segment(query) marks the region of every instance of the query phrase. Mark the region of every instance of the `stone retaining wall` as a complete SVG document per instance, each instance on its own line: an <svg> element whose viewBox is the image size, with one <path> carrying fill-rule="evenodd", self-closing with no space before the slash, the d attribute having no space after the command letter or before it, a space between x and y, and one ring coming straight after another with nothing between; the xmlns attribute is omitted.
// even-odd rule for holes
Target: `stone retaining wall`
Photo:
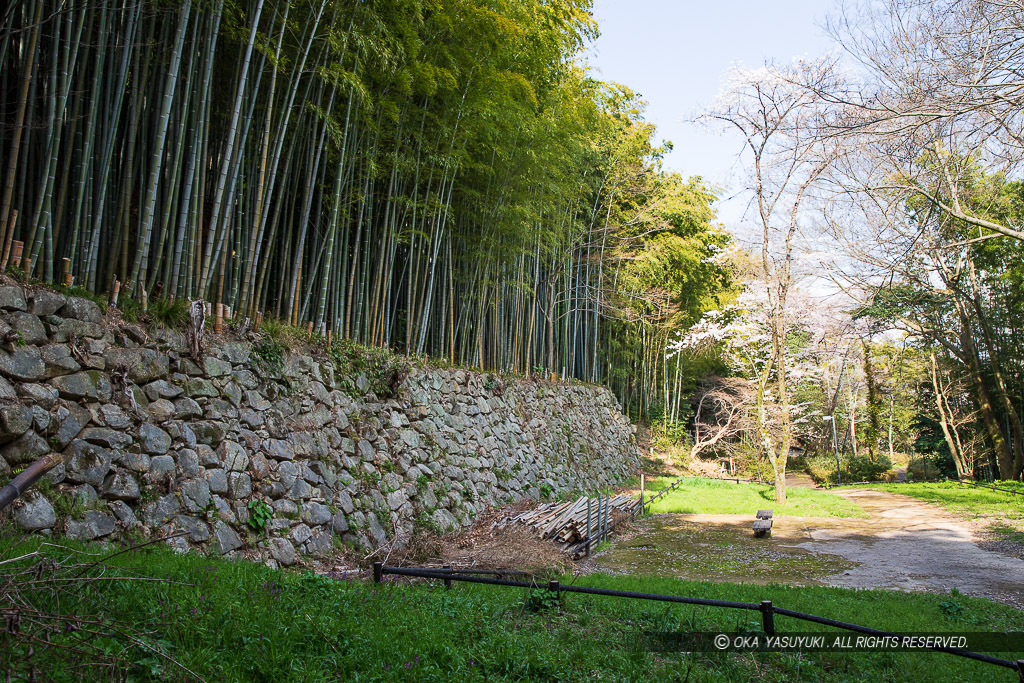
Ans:
<svg viewBox="0 0 1024 683"><path fill-rule="evenodd" d="M119 534L185 533L169 542L180 549L199 548L222 554L242 552L282 566L295 562L296 553L323 554L337 542L374 548L394 538L407 539L417 527L447 532L467 525L488 506L570 490L592 490L621 481L639 466L632 428L609 390L590 386L504 379L459 369L412 368L390 400L376 397L366 376L340 377L331 359L292 354L270 371L249 342L211 337L201 364L188 357L185 336L172 330L111 322L93 302L48 291L1 285L0 302L0 480L48 452L63 452L64 464L13 505L13 520L23 529L93 540ZM249 518L261 500L274 510L264 534L255 533Z"/></svg>

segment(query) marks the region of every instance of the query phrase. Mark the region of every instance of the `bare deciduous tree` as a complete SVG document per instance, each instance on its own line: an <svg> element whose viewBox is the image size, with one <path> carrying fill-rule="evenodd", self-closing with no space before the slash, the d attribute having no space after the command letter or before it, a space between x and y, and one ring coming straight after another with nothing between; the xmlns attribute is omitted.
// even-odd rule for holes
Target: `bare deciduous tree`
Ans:
<svg viewBox="0 0 1024 683"><path fill-rule="evenodd" d="M812 61L797 61L785 67L770 65L760 69L732 69L728 83L714 105L701 117L704 122L738 131L744 140L743 159L750 172L748 186L759 236L761 278L767 286L770 357L755 379L755 401L759 448L771 464L774 474L777 503L786 504L785 472L793 435L788 379L786 339L788 334L787 305L794 282L794 255L803 217L801 213L812 189L835 159L837 147L821 131L824 120L824 101L817 93L833 90L836 79L833 60ZM778 433L770 428L771 403L776 406Z"/></svg>

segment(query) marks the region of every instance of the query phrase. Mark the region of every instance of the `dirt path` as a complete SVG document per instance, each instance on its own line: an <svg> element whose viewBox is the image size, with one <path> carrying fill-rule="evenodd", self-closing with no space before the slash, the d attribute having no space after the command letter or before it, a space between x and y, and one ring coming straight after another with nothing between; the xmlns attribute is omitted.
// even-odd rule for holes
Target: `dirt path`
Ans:
<svg viewBox="0 0 1024 683"><path fill-rule="evenodd" d="M867 519L818 520L804 526L805 540L795 546L815 552L839 555L860 565L823 580L829 585L861 588L874 587L907 590L947 591L954 587L964 593L992 598L1024 608L1024 560L984 550L976 545L977 539L967 524L939 507L908 497L880 491L849 489L837 493L859 504L871 516ZM783 517L780 526L787 525Z"/></svg>
<svg viewBox="0 0 1024 683"><path fill-rule="evenodd" d="M868 519L776 517L771 538L754 540L751 533L752 516L659 514L640 522L634 534L594 559L596 568L633 573L649 573L701 580L768 582L943 592L956 588L966 594L991 598L1024 609L1024 560L981 549L969 525L941 508L909 497L872 490L846 489L837 493L859 504L869 515Z"/></svg>

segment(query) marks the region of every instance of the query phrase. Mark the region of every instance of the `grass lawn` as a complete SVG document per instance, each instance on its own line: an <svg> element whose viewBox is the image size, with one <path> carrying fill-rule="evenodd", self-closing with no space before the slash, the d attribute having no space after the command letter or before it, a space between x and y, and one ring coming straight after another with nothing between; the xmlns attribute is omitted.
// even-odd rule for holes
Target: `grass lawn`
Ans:
<svg viewBox="0 0 1024 683"><path fill-rule="evenodd" d="M880 490L909 496L937 504L952 511L969 516L997 516L1024 519L1024 495L1014 495L1006 492L963 485L953 482L936 482L932 483L884 483L861 485L857 487ZM1024 485L1018 482L998 482L998 487L1024 491Z"/></svg>
<svg viewBox="0 0 1024 683"><path fill-rule="evenodd" d="M938 653L678 654L654 653L643 645L643 632L759 630L761 621L755 612L652 603L608 597L567 595L560 609L522 589L465 585L446 591L437 585L375 585L366 581L332 579L294 571L271 570L259 565L153 550L125 553L84 574L93 578L62 598L59 612L78 617L46 636L55 644L87 643L95 652L118 656L129 680L182 680L188 677L142 644L158 648L207 680L304 681L327 680L617 680L766 681L932 681L1017 680L1014 672ZM1007 631L1024 629L1024 613L989 601L962 596L693 582L594 574L577 583L601 587L756 602L769 598L780 606L894 631ZM13 680L23 680L30 664L47 680L89 680L112 677L71 653L36 642L31 656L23 640L8 636L0 639L0 670L16 666ZM43 611L56 609L43 572L21 577L22 600ZM820 630L811 624L777 616L776 627L781 632ZM134 630L140 641L100 635L113 621ZM40 546L35 539L15 547L0 544L0 562ZM40 632L27 612L21 613L21 633ZM71 551L49 546L40 549L49 557L67 559ZM0 565L7 576L38 558ZM14 598L6 593L0 608L9 609Z"/></svg>
<svg viewBox="0 0 1024 683"><path fill-rule="evenodd" d="M653 504L648 510L654 513L743 514L753 517L757 510L767 508L772 509L776 515L823 517L863 517L867 514L856 504L830 492L815 489L791 487L787 489L787 503L784 507L775 504L773 487L761 484L737 483L730 481L699 478L688 478L677 488ZM647 491L652 495L673 483L676 477L660 477L647 482Z"/></svg>

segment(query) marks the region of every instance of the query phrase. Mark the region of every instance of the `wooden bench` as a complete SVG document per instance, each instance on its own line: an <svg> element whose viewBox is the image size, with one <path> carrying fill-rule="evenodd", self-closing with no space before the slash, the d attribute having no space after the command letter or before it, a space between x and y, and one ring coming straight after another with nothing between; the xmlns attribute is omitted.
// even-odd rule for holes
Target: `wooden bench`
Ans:
<svg viewBox="0 0 1024 683"><path fill-rule="evenodd" d="M773 515L773 511L769 509L765 510L759 510L756 514L756 519L772 519Z"/></svg>
<svg viewBox="0 0 1024 683"><path fill-rule="evenodd" d="M773 523L773 514L772 510L758 510L756 514L756 519L753 524L753 530L755 537L770 536Z"/></svg>

